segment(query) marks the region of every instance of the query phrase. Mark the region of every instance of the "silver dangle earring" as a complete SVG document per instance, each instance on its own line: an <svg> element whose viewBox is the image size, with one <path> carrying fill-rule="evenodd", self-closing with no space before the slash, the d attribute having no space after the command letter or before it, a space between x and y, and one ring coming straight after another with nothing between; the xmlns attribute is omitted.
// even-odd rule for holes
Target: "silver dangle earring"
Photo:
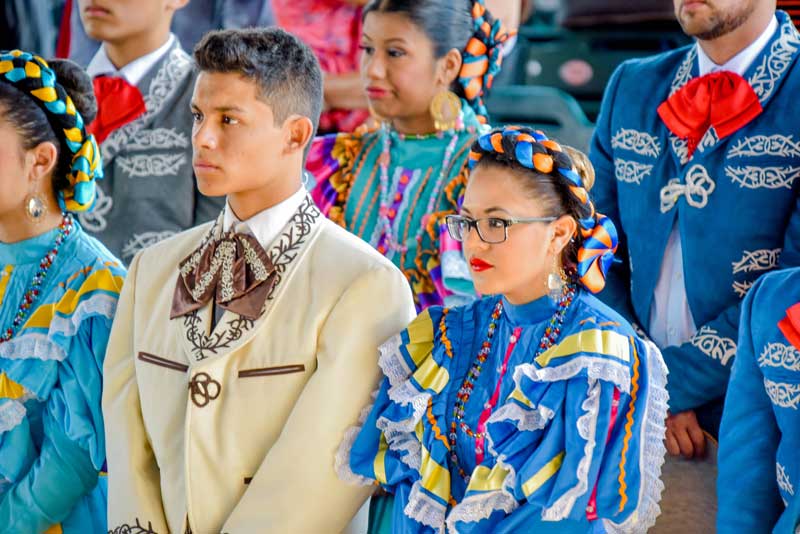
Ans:
<svg viewBox="0 0 800 534"><path fill-rule="evenodd" d="M35 223L39 223L47 213L48 209L44 200L38 193L34 193L27 196L25 200L25 210L26 214L31 221Z"/></svg>
<svg viewBox="0 0 800 534"><path fill-rule="evenodd" d="M557 303L559 302L562 296L564 287L566 284L566 276L564 270L559 266L557 257L554 257L553 270L548 274L547 281L547 286L548 294L551 300Z"/></svg>

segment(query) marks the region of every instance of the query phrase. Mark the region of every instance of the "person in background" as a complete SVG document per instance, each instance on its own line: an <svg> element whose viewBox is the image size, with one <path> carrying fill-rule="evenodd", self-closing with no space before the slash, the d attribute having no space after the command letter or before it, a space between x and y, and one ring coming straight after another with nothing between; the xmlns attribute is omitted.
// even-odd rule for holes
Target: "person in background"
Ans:
<svg viewBox="0 0 800 534"><path fill-rule="evenodd" d="M85 72L73 63L57 59L49 63L37 55L17 50L0 54L0 215L0 534L79 534L106 532L105 436L101 408L102 366L125 270L107 249L83 230L73 214L90 210L95 203L95 180L102 178L103 166L97 145L84 126L94 117L96 106L91 83Z"/></svg>
<svg viewBox="0 0 800 534"><path fill-rule="evenodd" d="M98 115L89 128L96 136L103 154L105 181L98 189L97 207L93 212L79 216L81 224L127 264L139 250L196 225L214 219L225 200L206 197L198 192L191 162L192 155L191 138L192 119L190 100L196 76L193 62L170 31L170 23L174 13L186 4L188 0L108 0L101 5L92 0L77 0L86 32L104 42L86 69L92 78L98 103Z"/></svg>
<svg viewBox="0 0 800 534"><path fill-rule="evenodd" d="M444 217L457 211L466 181L468 148L480 132L488 128L484 97L502 63L502 45L509 36L500 22L492 17L481 0L421 0L415 3L402 0L375 0L364 6L363 15L361 78L374 114L382 120L380 127L320 137L314 142L305 168L317 179L311 194L325 216L371 244L404 272L411 286L418 310L437 304L463 302L475 298L470 276L458 243L448 237Z"/></svg>

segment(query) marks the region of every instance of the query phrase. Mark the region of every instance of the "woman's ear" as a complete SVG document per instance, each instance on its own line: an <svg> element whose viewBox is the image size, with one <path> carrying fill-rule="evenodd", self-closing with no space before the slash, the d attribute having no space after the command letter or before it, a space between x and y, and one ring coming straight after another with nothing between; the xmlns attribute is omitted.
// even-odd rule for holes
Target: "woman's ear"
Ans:
<svg viewBox="0 0 800 534"><path fill-rule="evenodd" d="M445 88L449 88L458 77L461 69L463 59L461 53L458 49L454 48L446 53L443 57L438 60L438 64L437 83Z"/></svg>
<svg viewBox="0 0 800 534"><path fill-rule="evenodd" d="M58 150L52 142L46 141L25 152L25 163L26 175L30 185L36 189L43 189L43 180L48 180L56 166L58 159Z"/></svg>
<svg viewBox="0 0 800 534"><path fill-rule="evenodd" d="M311 120L307 117L299 115L292 115L286 119L284 124L285 142L285 153L289 153L297 151L303 152L314 136L315 130L314 126Z"/></svg>
<svg viewBox="0 0 800 534"><path fill-rule="evenodd" d="M570 241L575 235L577 231L577 222L571 215L564 215L551 223L553 231L550 248L550 253L559 257Z"/></svg>

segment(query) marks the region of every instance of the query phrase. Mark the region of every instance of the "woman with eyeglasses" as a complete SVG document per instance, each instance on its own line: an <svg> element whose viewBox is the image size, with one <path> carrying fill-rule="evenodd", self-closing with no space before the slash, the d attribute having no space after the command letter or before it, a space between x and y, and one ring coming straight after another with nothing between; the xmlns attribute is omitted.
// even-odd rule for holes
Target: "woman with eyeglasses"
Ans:
<svg viewBox="0 0 800 534"><path fill-rule="evenodd" d="M450 532L535 533L645 532L659 513L667 394L665 365L655 345L637 338L629 324L591 294L601 290L617 243L613 223L595 211L588 194L594 176L589 164L583 178L566 150L537 131L508 126L483 135L474 143L470 156L471 171L460 213L446 218L451 237L462 243L478 292L487 296L469 305L455 308L430 307L381 349L380 366L385 376L375 401L361 427L349 431L341 447L337 468L340 476L355 483L380 484L391 509L391 525L383 525L383 532L421 533Z"/></svg>

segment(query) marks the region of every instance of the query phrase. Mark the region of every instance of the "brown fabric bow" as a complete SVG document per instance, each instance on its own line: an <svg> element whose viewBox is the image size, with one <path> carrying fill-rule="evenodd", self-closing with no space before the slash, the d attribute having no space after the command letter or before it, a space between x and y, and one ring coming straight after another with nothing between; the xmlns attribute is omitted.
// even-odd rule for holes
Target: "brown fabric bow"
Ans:
<svg viewBox="0 0 800 534"><path fill-rule="evenodd" d="M277 281L277 273L273 263L256 239L251 235L230 232L220 237L202 245L181 262L171 309L171 319L185 315L203 307L213 298L216 304L222 308L252 320L257 319L262 313L267 297Z"/></svg>

